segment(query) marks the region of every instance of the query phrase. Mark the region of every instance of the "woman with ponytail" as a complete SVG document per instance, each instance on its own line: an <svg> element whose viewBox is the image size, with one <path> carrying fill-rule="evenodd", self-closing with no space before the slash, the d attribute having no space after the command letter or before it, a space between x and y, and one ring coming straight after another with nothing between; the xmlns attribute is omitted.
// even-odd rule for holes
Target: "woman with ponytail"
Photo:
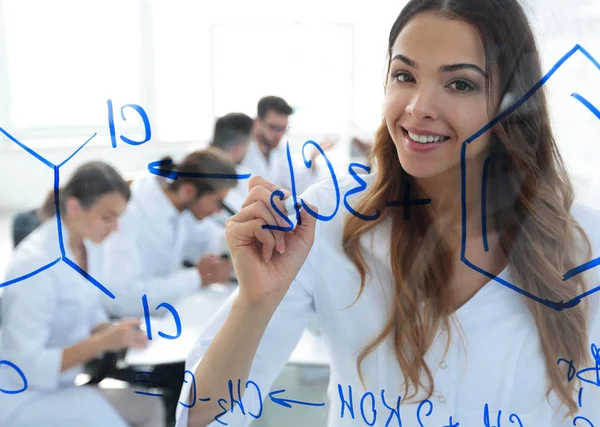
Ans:
<svg viewBox="0 0 600 427"><path fill-rule="evenodd" d="M54 196L44 207L48 219L18 245L7 268L5 281L25 279L7 286L1 302L2 320L0 336L0 358L15 364L23 373L26 383L11 370L0 368L0 425L15 427L46 426L50 427L103 426L161 427L165 425L164 409L160 401L150 400L130 389L102 389L92 385L77 386L73 383L85 364L105 352L114 352L129 348L145 348L147 337L139 328L139 319L130 319L109 323L102 301L106 296L86 278L87 274L97 278L100 256L97 245L118 228L119 217L124 211L130 196L128 185L113 167L103 162L89 162L79 167L58 193L58 203L54 204ZM61 247L65 247L63 260L28 277L33 272L61 257ZM80 271L68 265L66 259L74 262ZM24 387L21 393L13 394L5 391L14 391Z"/></svg>
<svg viewBox="0 0 600 427"><path fill-rule="evenodd" d="M304 193L300 224L291 232L262 228L281 217L271 204L274 185L255 177L243 209L228 221L227 238L240 288L199 340L188 360L188 369L195 374L195 389L187 383L179 399L188 406L195 395L211 401L180 408L179 426L247 426L296 345L309 319L316 312L331 355L329 426L387 425L418 426L567 426L600 421L595 340L600 340L599 295L592 291L600 282L598 268L580 272L575 268L600 256L600 227L597 213L573 203L575 193L553 136L545 93L540 89L493 126L485 127L507 107L503 100L520 99L543 78L539 54L528 19L517 0L409 0L390 30L382 124L375 135L371 174L339 179L340 194L352 195L341 208L332 181L315 184ZM218 399L230 396L230 379L242 382L244 410L222 411ZM279 211L284 205L276 198Z"/></svg>

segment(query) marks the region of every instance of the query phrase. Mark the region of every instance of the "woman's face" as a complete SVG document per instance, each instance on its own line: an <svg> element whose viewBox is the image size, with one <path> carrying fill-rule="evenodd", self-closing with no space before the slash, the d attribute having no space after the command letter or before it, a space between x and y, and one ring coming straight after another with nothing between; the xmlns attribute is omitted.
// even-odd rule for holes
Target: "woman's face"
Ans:
<svg viewBox="0 0 600 427"><path fill-rule="evenodd" d="M81 235L95 243L100 243L112 232L118 230L118 219L126 209L127 201L121 193L117 192L110 192L99 197L93 205L86 209L77 204L70 216L74 218L78 230Z"/></svg>
<svg viewBox="0 0 600 427"><path fill-rule="evenodd" d="M460 154L463 141L487 124L491 119L487 113L487 91L485 85L485 54L479 34L473 26L462 21L448 19L432 13L422 13L413 18L402 30L393 46L385 96L384 114L390 134L396 146L400 162L405 171L416 178L429 178L438 176L447 171L457 171L460 164ZM478 159L483 162L490 132L486 133L468 145L466 159Z"/></svg>

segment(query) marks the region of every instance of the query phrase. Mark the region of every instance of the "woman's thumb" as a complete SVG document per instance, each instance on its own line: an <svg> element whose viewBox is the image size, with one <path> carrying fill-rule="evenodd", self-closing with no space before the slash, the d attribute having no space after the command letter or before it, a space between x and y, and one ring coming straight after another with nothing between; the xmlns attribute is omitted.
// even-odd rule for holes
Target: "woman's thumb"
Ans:
<svg viewBox="0 0 600 427"><path fill-rule="evenodd" d="M300 210L300 220L294 230L294 234L295 233L304 239L312 243L314 236L317 221L316 214L318 214L318 207L309 203L305 201L303 202L315 213L315 217L305 209Z"/></svg>

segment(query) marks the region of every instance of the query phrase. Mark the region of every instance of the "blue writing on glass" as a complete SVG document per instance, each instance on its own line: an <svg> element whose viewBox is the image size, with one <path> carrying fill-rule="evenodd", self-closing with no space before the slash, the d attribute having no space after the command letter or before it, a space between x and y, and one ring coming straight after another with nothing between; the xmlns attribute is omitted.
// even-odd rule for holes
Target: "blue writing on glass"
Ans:
<svg viewBox="0 0 600 427"><path fill-rule="evenodd" d="M172 160L165 160L150 162L147 167L149 173L170 179L175 180L179 177L184 177L204 179L224 179L239 180L248 179L252 176L250 173L244 174L228 174L206 173L183 172L167 169L161 169L161 166L166 166L172 164Z"/></svg>
<svg viewBox="0 0 600 427"><path fill-rule="evenodd" d="M450 415L449 420L449 424L446 426L443 427L459 427L460 425L460 423L459 422L455 422L454 423L452 415L451 417Z"/></svg>
<svg viewBox="0 0 600 427"><path fill-rule="evenodd" d="M0 288L14 284L27 279L49 269L58 263L63 262L95 286L107 296L114 299L115 295L94 278L81 268L67 256L63 238L61 217L59 208L59 198L60 168L88 144L96 135L96 132L63 161L57 166L18 140L2 128L0 126L0 132L13 142L33 156L45 165L52 169L54 174L54 185L53 189L56 212L56 218L58 234L58 241L61 256L31 272L5 282L0 284Z"/></svg>
<svg viewBox="0 0 600 427"><path fill-rule="evenodd" d="M357 174L353 168L358 168L362 169L368 173L370 173L370 168L365 165L357 163L350 163L348 169L350 174L357 182L359 186L347 191L344 197L344 205L349 212L360 219L367 221L375 220L380 217L380 213L379 209L374 215L368 215L362 214L354 210L349 204L347 200L349 196L359 193L365 190L367 186L366 182Z"/></svg>
<svg viewBox="0 0 600 427"><path fill-rule="evenodd" d="M385 426L387 427L395 416L399 426L401 427L402 425L400 410L401 397L399 396L397 397L396 408L394 408L390 406L386 403L385 396L385 392L383 388L381 391L381 398L382 402L386 408L390 410L390 414L386 422Z"/></svg>
<svg viewBox="0 0 600 427"><path fill-rule="evenodd" d="M166 334L161 331L157 334L163 338L172 340L177 338L181 335L182 329L180 317L176 310L172 305L165 302L163 302L156 306L155 310L159 310L161 308L167 309L172 316L175 323L176 329L176 335L170 335ZM144 313L144 317L147 335L149 340L152 340L152 335L150 314L148 302L146 293L142 297L142 301Z"/></svg>
<svg viewBox="0 0 600 427"><path fill-rule="evenodd" d="M325 406L325 403L315 403L289 399L275 396L287 391L285 389L281 389L270 392L268 396L273 403L280 405L284 407L291 408L293 403L294 404L306 406L313 406L318 407Z"/></svg>
<svg viewBox="0 0 600 427"><path fill-rule="evenodd" d="M520 427L524 427L521 420L520 419L517 414L511 414L509 417L509 421L514 424L514 423L518 423Z"/></svg>
<svg viewBox="0 0 600 427"><path fill-rule="evenodd" d="M22 388L15 390L7 390L0 387L0 393L7 394L18 394L24 392L28 387L28 383L26 377L23 372L18 366L11 362L7 360L0 360L0 369L3 365L7 366L17 373L21 379L23 383Z"/></svg>
<svg viewBox="0 0 600 427"><path fill-rule="evenodd" d="M570 95L580 102L587 108L599 119L600 119L600 110L596 107L594 105L581 95L577 93L574 93Z"/></svg>
<svg viewBox="0 0 600 427"><path fill-rule="evenodd" d="M570 382L575 376L583 382L589 384L595 385L596 387L600 387L600 350L594 342L590 346L590 352L594 361L594 367L584 368L577 371L572 360L568 360L561 358L557 359L557 364L564 363L568 364L567 380ZM585 374L590 372L593 373L595 378L593 380L584 377ZM579 400L581 403L581 397L582 389L579 390Z"/></svg>
<svg viewBox="0 0 600 427"><path fill-rule="evenodd" d="M428 412L424 415L428 417L431 415L433 408L433 404L430 400L426 399L421 402L418 406L417 411L417 420L420 426L421 427L425 427L422 422L421 417L421 413L422 407L426 404L430 405L429 406Z"/></svg>
<svg viewBox="0 0 600 427"><path fill-rule="evenodd" d="M497 422L495 426L490 425L490 418L489 407L487 402L484 407L483 421L485 427L501 427L501 422L502 412L503 411L499 410L497 416ZM518 415L513 413L509 417L509 421L513 424L518 423L520 427L524 427Z"/></svg>
<svg viewBox="0 0 600 427"><path fill-rule="evenodd" d="M481 207L482 215L481 213L482 225L482 237L483 241L484 253L489 251L487 235L487 180L488 174L489 164L492 158L491 155L485 159L483 167L482 179L481 194Z"/></svg>
<svg viewBox="0 0 600 427"><path fill-rule="evenodd" d="M372 426L375 424L377 416L377 412L375 408L375 398L373 394L374 393L368 392L362 396L360 403L361 415L364 421L367 425ZM371 404L372 418L371 422L367 421L364 410L364 402L367 397L371 397Z"/></svg>
<svg viewBox="0 0 600 427"><path fill-rule="evenodd" d="M585 421L590 427L594 427L594 424L588 419L582 416L578 416L574 418L573 422L573 426L577 426L578 425L578 421L581 420Z"/></svg>
<svg viewBox="0 0 600 427"><path fill-rule="evenodd" d="M318 213L314 211L303 201L302 202L303 207L307 210L307 212L318 220L325 221L330 221L336 214L339 208L340 200L340 192L338 183L334 169L322 148L313 140L309 140L304 143L302 150L305 164L309 169L312 165L312 161L308 160L304 157L304 150L306 146L310 144L315 146L320 153L324 158L330 172L335 191L336 197L336 206L332 214L327 216ZM294 192L294 203L297 202ZM288 155L289 153L289 144L288 146Z"/></svg>
<svg viewBox="0 0 600 427"><path fill-rule="evenodd" d="M215 421L216 421L223 425L228 425L228 423L226 423L220 420L220 418L228 412L227 408L224 406L227 402L227 400L222 398L217 400L217 402L223 411L224 412L218 413L220 414L215 415Z"/></svg>
<svg viewBox="0 0 600 427"><path fill-rule="evenodd" d="M229 396L230 398L231 411L233 414L234 410L234 406L236 403L239 407L241 411L241 413L245 415L245 412L242 400L240 386L241 381L238 378L237 385L237 393L238 399L237 401L233 395L233 381L231 380L228 381Z"/></svg>
<svg viewBox="0 0 600 427"><path fill-rule="evenodd" d="M161 376L152 372L142 371L138 371L135 375L135 383L143 383L148 384L152 387L157 388L156 380L151 380L150 378L138 380L138 376L151 377L157 377ZM158 393L146 391L137 391L136 389L135 393L137 394L151 396L155 396L159 397L162 396L162 393Z"/></svg>
<svg viewBox="0 0 600 427"><path fill-rule="evenodd" d="M193 393L193 398L189 400L193 403L187 404L183 402L179 401L179 403L183 406L187 408L190 408L194 406L196 402L197 396L195 377L193 373L189 370L185 370L184 375L184 383L185 383L189 382L185 378L186 373L187 374L191 374L192 384L190 388Z"/></svg>
<svg viewBox="0 0 600 427"><path fill-rule="evenodd" d="M568 367L568 369L567 378L569 382L573 379L576 374L576 369L573 363L573 360L569 360L569 361L563 358L559 358L557 361L557 365L560 365L560 363L567 363Z"/></svg>
<svg viewBox="0 0 600 427"><path fill-rule="evenodd" d="M501 413L503 412L500 410L497 415L497 422L496 426L491 426L490 421L489 407L487 403L486 402L484 409L483 420L485 427L500 427Z"/></svg>
<svg viewBox="0 0 600 427"><path fill-rule="evenodd" d="M120 135L120 139L127 144L136 146L148 142L151 138L151 126L147 114L143 108L136 104L127 104L121 107L121 116L124 121L127 120L124 113L125 108L131 108L140 116L143 122L145 135L143 140L139 141L136 141ZM113 104L111 99L107 100L109 129L112 147L115 148L117 147L115 126L114 119Z"/></svg>
<svg viewBox="0 0 600 427"><path fill-rule="evenodd" d="M273 191L270 197L270 202L272 207L275 211L282 219L288 223L288 227L266 224L261 227L265 229L284 231L288 232L293 230L294 226L293 222L279 209L274 200L275 197L279 198L279 200L283 200L285 196L282 190L277 190ZM299 220L298 203L295 206L297 217Z"/></svg>
<svg viewBox="0 0 600 427"><path fill-rule="evenodd" d="M248 380L245 385L247 390L249 385L253 385L256 389L258 396L258 400L260 407L259 413L257 414L253 414L252 412L248 411L249 415L256 419L260 418L262 414L263 409L262 404L262 397L261 392L259 387L254 381Z"/></svg>
<svg viewBox="0 0 600 427"><path fill-rule="evenodd" d="M594 367L586 368L582 369L577 372L577 377L583 382L594 385L600 388L600 352L598 348L595 343L592 343L590 348L591 354L594 360L595 365ZM583 375L591 371L594 374L595 378L594 380L586 379Z"/></svg>
<svg viewBox="0 0 600 427"><path fill-rule="evenodd" d="M411 200L410 197L411 190L411 186L410 182L406 182L405 185L404 196L403 200L390 201L386 202L386 206L393 207L400 207L404 208L404 220L408 220L410 217L410 207L413 206L430 204L432 199L415 199Z"/></svg>
<svg viewBox="0 0 600 427"><path fill-rule="evenodd" d="M343 392L342 387L339 383L338 385L338 392L341 402L341 411L340 418L344 418L345 408L346 407L348 407L348 410L353 420L354 418L355 420L354 412L354 408L352 394L352 388L349 384L348 387L349 401L346 400Z"/></svg>
<svg viewBox="0 0 600 427"><path fill-rule="evenodd" d="M242 414L248 414L255 419L261 418L263 411L262 394L259 385L250 379L246 381L245 388L249 389L252 385L256 390L259 410L257 414L251 412L242 405L241 386L241 380L237 380L237 397L235 394L232 380L228 380L229 398L229 406L228 399L222 398L216 400L223 411L215 416L215 420L224 425L228 424L219 419L229 412L233 413L236 404L239 406ZM365 392L360 401L361 418L367 426L374 426L377 421L376 397L372 392ZM325 402L318 403L289 399L280 395L287 390L281 389L272 391L268 395L271 402L286 408L291 408L295 405L318 407L325 407ZM395 425L402 427L401 406L401 397L398 395L395 408L388 404L385 397L385 390L381 389L381 400L383 404L390 412L385 424L387 427L395 420ZM344 394L341 384L338 384L338 391L342 408L339 418L344 418L346 406L352 418L354 419L354 404L352 396L352 387L348 385L348 400ZM434 403L427 399L420 402L417 408L416 415L417 421L420 427L426 427L422 417L430 417L434 409ZM501 427L502 417L502 411L498 411L495 425L491 425L489 404L485 403L483 414L484 427ZM192 403L188 404L180 401L178 402L186 408L192 408L196 399L196 384L192 371L186 370L184 374L189 374L192 379ZM521 427L524 427L518 415L512 413L508 418L511 424L517 424ZM460 427L460 423L454 420L451 414L447 424L442 427ZM211 398L199 398L200 402L209 402ZM372 414L368 416L369 408ZM145 372L140 372L144 374L153 374ZM584 417L578 418L587 421Z"/></svg>
<svg viewBox="0 0 600 427"><path fill-rule="evenodd" d="M577 305L585 298L600 291L600 285L588 290L567 301L552 301L545 299L519 288L506 280L472 263L466 256L466 228L467 220L466 197L466 151L467 145L474 141L520 107L540 89L568 59L578 52L584 56L600 71L600 64L588 51L578 44L561 57L542 78L519 99L511 106L505 109L492 120L464 141L461 150L461 193L462 227L461 261L470 268L533 301L557 311L568 309ZM572 277L600 265L600 257L572 269L563 274L563 280L567 280ZM600 111L593 105L579 94L575 93L570 96L578 100L591 112L600 119Z"/></svg>
<svg viewBox="0 0 600 427"><path fill-rule="evenodd" d="M564 363L568 365L567 378L569 382L573 380L575 376L584 383L593 385L600 388L600 350L594 342L590 346L590 352L594 361L594 366L577 370L572 360L568 360L560 357L557 361L557 365ZM582 396L584 387L580 387L578 391L578 396L577 400L579 408L582 408ZM591 373L593 377L592 379L584 377L585 375ZM587 420L582 417L582 419Z"/></svg>

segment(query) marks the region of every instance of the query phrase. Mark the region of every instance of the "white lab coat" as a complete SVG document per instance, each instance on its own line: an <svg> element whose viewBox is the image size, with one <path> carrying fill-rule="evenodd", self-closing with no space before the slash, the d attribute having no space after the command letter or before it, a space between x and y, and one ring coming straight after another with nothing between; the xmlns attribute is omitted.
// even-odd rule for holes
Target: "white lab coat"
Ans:
<svg viewBox="0 0 600 427"><path fill-rule="evenodd" d="M101 277L106 286L117 296L114 300L106 301L106 307L110 314L118 317L143 316L142 296L146 293L150 306L155 307L162 302L173 303L200 290L201 284L201 276L196 268L185 268L181 265L185 259L194 262L204 253L217 253L223 244L223 232L219 233L216 228L207 222L196 220L190 212L179 213L161 189L159 178L155 176L147 176L133 182L131 188L132 195L125 212L119 220L119 229L102 242L103 258Z"/></svg>
<svg viewBox="0 0 600 427"><path fill-rule="evenodd" d="M248 377L259 386L263 398L267 397L272 385L289 358L310 318L316 313L331 359L329 422L330 427L363 426L373 421L372 398L377 412L375 425L384 426L391 412L383 403L381 395L384 389L385 404L395 409L398 396L404 396L402 375L389 337L366 358L362 366L365 383L364 389L357 373L356 359L361 349L381 332L388 317L393 295L389 246L391 222L385 221L361 237L362 250L371 272L361 296L353 306L360 284L360 276L341 246L344 217L349 213L341 202L337 215L329 222L318 221L315 242L306 261L271 320L261 341ZM485 404L488 404L490 425L496 426L497 413L502 410L501 425L519 425L511 414L516 412L524 426L571 426L572 418L562 424L554 417L552 408L544 397L548 384L545 373L545 365L535 324L524 297L495 281L490 281L452 316L462 326L462 343L459 329L451 321L452 339L446 355L444 351L448 331L440 328L433 345L425 357L434 379L433 409L428 417L430 406L426 403L421 407L420 424L417 419L418 405L424 399L423 390L412 403L401 400L401 426L447 426L451 417L462 426L483 426ZM194 373L208 346L227 317L234 294L215 316L193 349L185 368ZM219 419L232 427L247 426L253 419L248 413L258 414L260 407L255 387L242 385L245 417L237 407ZM330 181L313 185L302 197L319 207L319 214L330 215L335 210L335 193ZM587 232L592 244L594 257L600 256L600 229L597 212L574 206L573 214ZM579 412L597 424L600 420L600 406L598 402L598 387L587 385L583 394L583 408ZM599 297L597 293L588 297L590 308L589 341L600 342ZM338 383L347 402L351 385L354 413L354 419L345 405L343 418ZM600 267L586 272L590 287L600 284ZM341 194L357 186L354 179L346 177L340 181ZM178 409L178 427L187 426L187 409L181 404ZM189 402L191 382L190 378L181 391L180 402ZM510 280L510 266L498 276ZM372 393L363 400L364 418L361 412L361 400L367 391ZM267 412L273 403L267 398L263 409ZM370 186L374 175L362 176ZM289 416L302 409L293 404ZM221 396L226 399L225 408L230 408L229 396ZM400 425L393 416L391 426ZM278 397L298 398L284 393ZM215 420L210 427L222 425Z"/></svg>
<svg viewBox="0 0 600 427"><path fill-rule="evenodd" d="M85 425L102 426L109 425L126 426L120 416L96 390L87 387L75 389L73 382L76 376L82 372L83 364L60 373L63 349L89 337L93 329L107 319L101 300L108 297L64 262L59 262L53 266L31 277L8 286L3 296L1 307L3 318L0 334L0 360L8 360L20 368L27 379L28 387L24 392L17 394L5 394L0 391L0 426L24 425L17 421L25 417L36 425L70 427ZM5 279L11 280L32 272L60 257L60 251L56 220L51 218L28 236L16 249L8 267ZM23 382L17 374L6 366L0 366L0 389L17 391L23 387ZM93 278L97 270L98 250L96 245L86 242L88 261L88 271ZM67 243L69 238L67 228L62 226L66 254L69 259L74 260ZM62 419L52 419L49 413L58 414Z"/></svg>

